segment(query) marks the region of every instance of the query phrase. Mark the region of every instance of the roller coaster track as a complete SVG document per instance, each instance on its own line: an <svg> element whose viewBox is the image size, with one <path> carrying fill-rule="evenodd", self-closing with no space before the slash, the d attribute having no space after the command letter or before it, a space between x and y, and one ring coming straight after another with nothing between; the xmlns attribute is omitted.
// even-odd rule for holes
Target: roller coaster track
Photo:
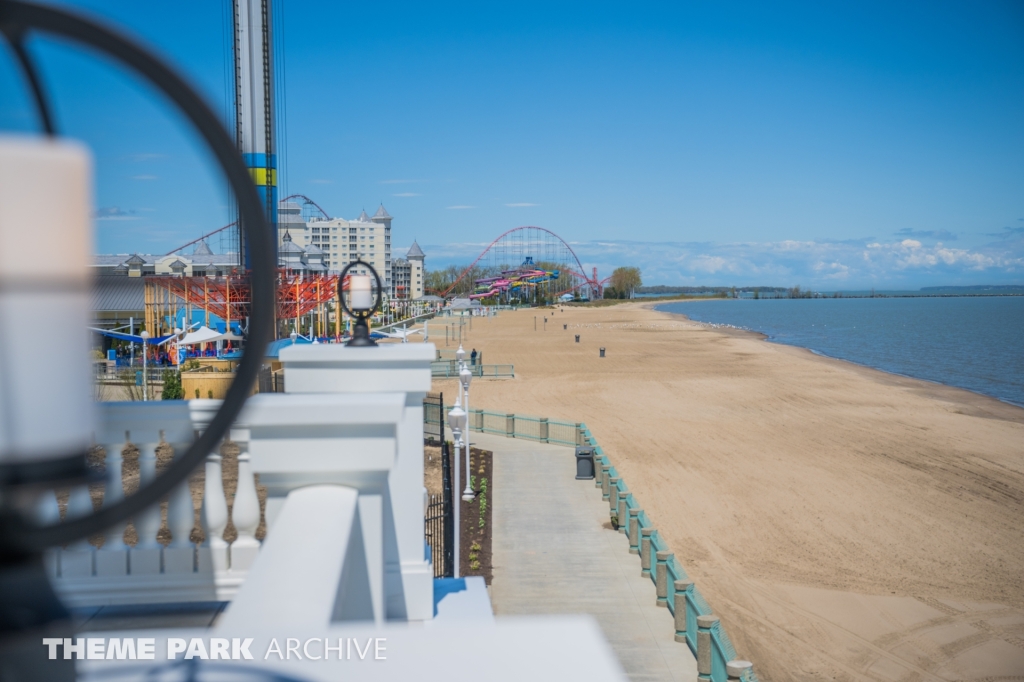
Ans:
<svg viewBox="0 0 1024 682"><path fill-rule="evenodd" d="M172 255L182 251L188 247L205 240L212 236L224 231L237 225L237 221L234 221L226 225L189 242L167 253L166 255Z"/></svg>
<svg viewBox="0 0 1024 682"><path fill-rule="evenodd" d="M503 239L511 234L521 231L536 230L544 232L558 240L568 250L579 269L579 272L568 270L574 275L581 278L587 283L599 287L601 283L595 282L585 275L581 274L585 269L581 262L569 244L564 241L560 236L548 229L536 226L521 226L506 231L493 240L481 253L455 280L447 289L440 293L440 297L446 297L474 268L488 253L491 249ZM570 291L583 285L581 284L566 290Z"/></svg>
<svg viewBox="0 0 1024 682"><path fill-rule="evenodd" d="M324 219L329 220L330 216L314 201L305 195L299 194L293 194L280 201L282 202L294 199L301 199L306 204L311 205L317 209Z"/></svg>

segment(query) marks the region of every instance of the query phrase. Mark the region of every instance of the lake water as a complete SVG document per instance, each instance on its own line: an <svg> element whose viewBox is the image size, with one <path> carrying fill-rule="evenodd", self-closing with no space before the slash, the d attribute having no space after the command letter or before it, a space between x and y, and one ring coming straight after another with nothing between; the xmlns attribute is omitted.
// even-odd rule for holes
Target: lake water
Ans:
<svg viewBox="0 0 1024 682"><path fill-rule="evenodd" d="M723 324L764 333L771 341L808 348L815 352L895 373L964 388L1024 407L1024 297L959 297L955 298L908 298L725 300L668 303L657 306L659 310L684 314L696 321Z"/></svg>

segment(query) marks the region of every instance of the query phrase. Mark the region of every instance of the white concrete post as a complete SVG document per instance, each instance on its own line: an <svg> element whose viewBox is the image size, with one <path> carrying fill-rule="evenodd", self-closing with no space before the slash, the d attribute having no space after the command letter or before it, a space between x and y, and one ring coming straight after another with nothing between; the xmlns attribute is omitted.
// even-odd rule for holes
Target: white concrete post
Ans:
<svg viewBox="0 0 1024 682"><path fill-rule="evenodd" d="M86 537L66 547L62 554L61 560L63 577L86 577L94 575L94 549ZM66 520L82 517L92 513L93 508L88 486L79 484L71 489L65 515Z"/></svg>
<svg viewBox="0 0 1024 682"><path fill-rule="evenodd" d="M232 519L239 535L231 546L231 569L235 571L248 569L255 560L261 546L255 536L260 520L260 510L254 474L252 469L251 458L248 452L243 451L238 458L238 483L232 511Z"/></svg>
<svg viewBox="0 0 1024 682"><path fill-rule="evenodd" d="M711 680L712 668L712 652L711 629L718 625L719 619L717 616L709 615L701 615L696 618L698 627L697 638L697 650L698 680Z"/></svg>
<svg viewBox="0 0 1024 682"><path fill-rule="evenodd" d="M161 570L161 544L156 540L161 524L161 510L159 505L154 504L133 518L137 536L137 543L129 554L129 570L132 575L144 575L159 574ZM140 489L146 486L156 478L157 472L156 448L160 444L158 440L146 442L135 442L133 437L133 441L139 450L139 457Z"/></svg>
<svg viewBox="0 0 1024 682"><path fill-rule="evenodd" d="M737 682L743 679L744 674L751 670L753 666L751 662L743 660L735 660L727 662L726 667L728 680Z"/></svg>
<svg viewBox="0 0 1024 682"><path fill-rule="evenodd" d="M171 542L164 550L164 569L166 573L180 574L193 572L195 568L195 549L190 537L195 524L195 512L189 479L187 478L169 496L167 517L169 529L171 533ZM176 442L172 444L174 451L174 460L180 459L188 449L189 444L185 442Z"/></svg>
<svg viewBox="0 0 1024 682"><path fill-rule="evenodd" d="M656 529L648 527L641 529L640 552L642 572L641 577L650 577L651 573L651 537Z"/></svg>
<svg viewBox="0 0 1024 682"><path fill-rule="evenodd" d="M108 528L104 535L104 543L96 558L96 576L114 577L127 575L128 569L128 554L130 547L123 541L127 522L121 522ZM103 500L103 507L111 507L124 498L123 475L123 450L127 443L129 433L123 432L124 440L116 442L112 439L104 444L105 454L105 484Z"/></svg>
<svg viewBox="0 0 1024 682"><path fill-rule="evenodd" d="M229 568L228 543L222 538L228 522L228 511L222 476L222 457L218 454L209 454L206 459L204 493L202 507L202 519L204 534L206 539L204 546L205 552L200 552L200 570L204 568L205 560L209 560L211 568L216 571L224 571Z"/></svg>
<svg viewBox="0 0 1024 682"><path fill-rule="evenodd" d="M686 580L678 580L674 582L674 598L673 602L675 633L674 638L676 642L682 643L686 643L687 639L687 611L688 607L687 598L693 588L694 582Z"/></svg>
<svg viewBox="0 0 1024 682"><path fill-rule="evenodd" d="M673 554L667 551L658 551L655 556L656 560L655 572L656 582L656 593L657 597L656 602L657 606L667 608L668 604L668 562L672 559Z"/></svg>
<svg viewBox="0 0 1024 682"><path fill-rule="evenodd" d="M640 509L631 509L628 513L628 525L629 553L634 554L639 554L639 519Z"/></svg>

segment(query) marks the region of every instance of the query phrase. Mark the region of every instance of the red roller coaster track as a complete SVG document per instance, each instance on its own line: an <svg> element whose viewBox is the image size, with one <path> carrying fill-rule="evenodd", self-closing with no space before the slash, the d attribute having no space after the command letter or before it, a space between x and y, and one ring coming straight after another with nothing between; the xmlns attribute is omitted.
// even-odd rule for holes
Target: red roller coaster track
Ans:
<svg viewBox="0 0 1024 682"><path fill-rule="evenodd" d="M302 199L305 204L311 205L317 209L323 217L325 219L329 220L330 216L314 201L305 195L299 194L293 194L280 201L282 202L297 198Z"/></svg>
<svg viewBox="0 0 1024 682"><path fill-rule="evenodd" d="M596 267L593 271L593 278L584 274L585 268L569 244L557 234L545 228L537 226L521 226L506 231L493 240L481 253L458 277L451 285L439 295L446 297L473 269L490 250L504 238L513 233L526 230L539 230L555 238L564 245L571 255L580 271L569 270L570 273L585 281L565 291L571 291L587 284L595 290L595 294L599 294L603 284L609 280L598 280Z"/></svg>

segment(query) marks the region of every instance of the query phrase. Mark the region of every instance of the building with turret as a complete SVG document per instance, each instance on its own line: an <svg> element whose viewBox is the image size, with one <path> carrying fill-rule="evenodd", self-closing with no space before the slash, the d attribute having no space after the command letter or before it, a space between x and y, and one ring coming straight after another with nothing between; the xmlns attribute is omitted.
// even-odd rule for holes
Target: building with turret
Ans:
<svg viewBox="0 0 1024 682"><path fill-rule="evenodd" d="M415 300L421 298L424 294L424 268L425 254L414 239L413 244L404 258L396 259L392 265L393 284L392 289L392 294L394 298Z"/></svg>

